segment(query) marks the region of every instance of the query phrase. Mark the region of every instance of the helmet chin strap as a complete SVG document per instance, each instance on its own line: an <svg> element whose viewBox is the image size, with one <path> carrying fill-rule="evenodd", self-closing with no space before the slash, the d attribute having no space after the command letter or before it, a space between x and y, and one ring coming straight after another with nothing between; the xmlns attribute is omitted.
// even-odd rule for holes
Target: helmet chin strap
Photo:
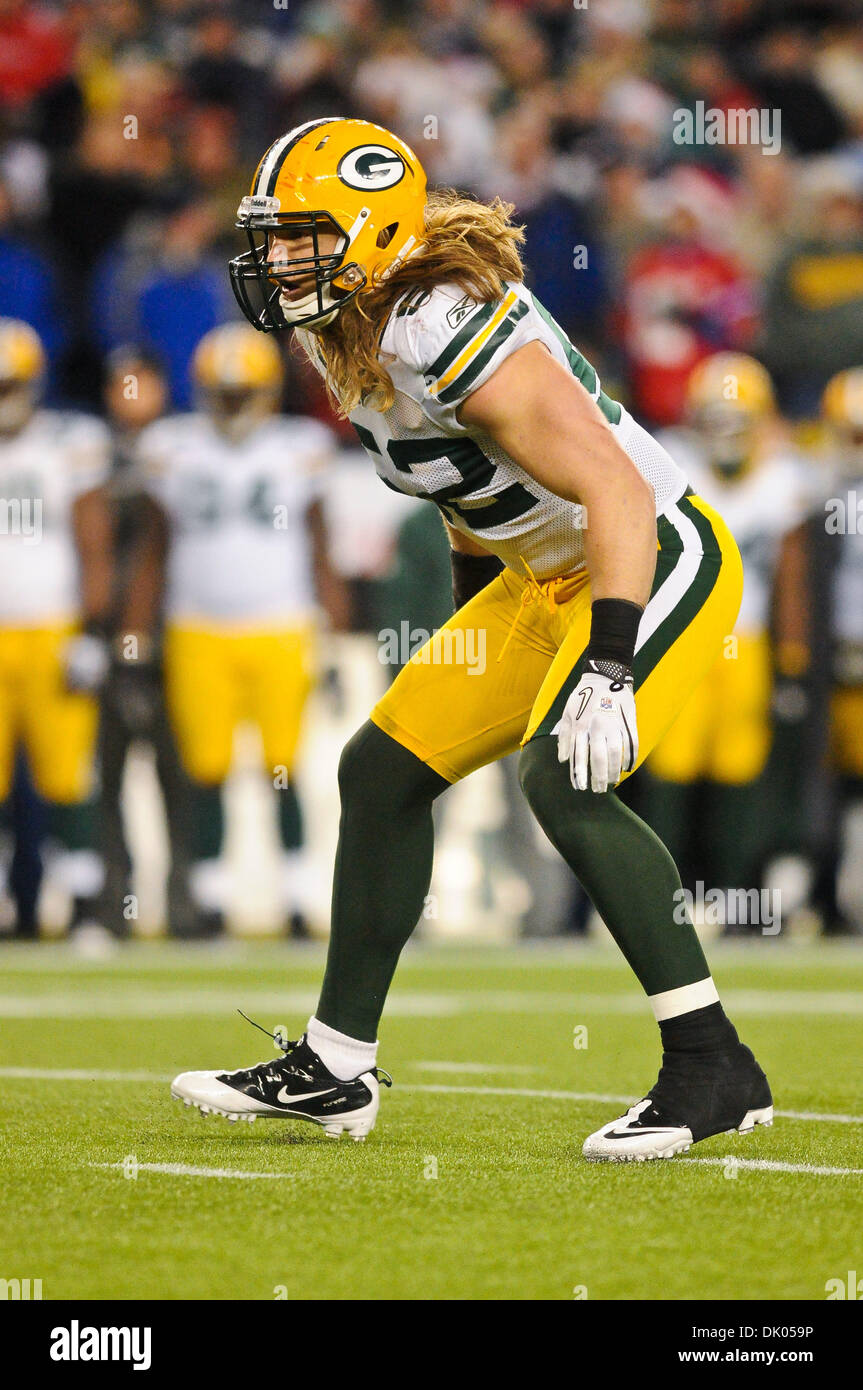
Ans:
<svg viewBox="0 0 863 1390"><path fill-rule="evenodd" d="M283 294L279 296L279 303L286 320L292 323L318 311L318 297L316 291L312 291L308 294L298 299L290 300ZM312 330L325 327L332 322L338 311L338 303L334 301L328 285L322 292L321 301L324 311L332 309L325 317L321 317L316 323L309 326Z"/></svg>

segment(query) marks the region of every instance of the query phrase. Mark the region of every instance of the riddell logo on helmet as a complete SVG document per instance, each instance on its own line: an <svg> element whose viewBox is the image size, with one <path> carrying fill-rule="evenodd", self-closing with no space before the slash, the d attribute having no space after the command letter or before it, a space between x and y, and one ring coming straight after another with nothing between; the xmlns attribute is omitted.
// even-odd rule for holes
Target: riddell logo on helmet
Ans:
<svg viewBox="0 0 863 1390"><path fill-rule="evenodd" d="M343 156L337 168L338 176L347 186L360 191L378 191L390 188L399 183L404 176L406 165L396 152L381 145L365 145L353 149Z"/></svg>

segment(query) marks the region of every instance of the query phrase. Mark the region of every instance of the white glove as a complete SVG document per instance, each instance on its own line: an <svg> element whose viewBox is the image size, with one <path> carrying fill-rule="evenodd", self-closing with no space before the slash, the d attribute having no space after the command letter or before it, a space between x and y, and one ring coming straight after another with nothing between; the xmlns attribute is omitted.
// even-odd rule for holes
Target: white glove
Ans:
<svg viewBox="0 0 863 1390"><path fill-rule="evenodd" d="M575 789L605 792L616 785L624 773L632 770L639 754L632 672L620 663L591 659L575 690L567 700L561 719L553 731L558 736L558 757L560 762L569 762L571 782Z"/></svg>
<svg viewBox="0 0 863 1390"><path fill-rule="evenodd" d="M83 632L71 637L66 644L63 655L66 686L71 691L92 693L100 689L107 675L110 663L110 655L107 642L103 638L92 633Z"/></svg>

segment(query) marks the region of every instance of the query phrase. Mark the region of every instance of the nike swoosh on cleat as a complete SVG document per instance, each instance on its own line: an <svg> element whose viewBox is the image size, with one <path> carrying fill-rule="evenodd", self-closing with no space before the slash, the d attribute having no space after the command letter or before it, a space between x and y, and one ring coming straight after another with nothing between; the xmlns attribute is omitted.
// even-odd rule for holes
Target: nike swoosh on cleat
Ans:
<svg viewBox="0 0 863 1390"><path fill-rule="evenodd" d="M277 1094L276 1099L278 1102L286 1105L293 1103L299 1103L333 1093L338 1089L336 1088L329 1088L321 1091L309 1093L305 1093L293 1096L287 1092L287 1088L283 1086Z"/></svg>
<svg viewBox="0 0 863 1390"><path fill-rule="evenodd" d="M621 1132L613 1130L606 1132L602 1137L606 1139L624 1139L673 1134L677 1131L673 1128L659 1129L645 1129L638 1128Z"/></svg>

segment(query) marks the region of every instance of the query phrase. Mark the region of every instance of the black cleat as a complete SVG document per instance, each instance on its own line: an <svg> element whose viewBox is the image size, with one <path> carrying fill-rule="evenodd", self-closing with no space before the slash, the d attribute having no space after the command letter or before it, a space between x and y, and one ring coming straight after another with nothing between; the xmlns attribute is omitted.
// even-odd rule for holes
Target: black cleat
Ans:
<svg viewBox="0 0 863 1390"><path fill-rule="evenodd" d="M336 1078L309 1045L304 1034L300 1041L283 1043L275 1036L284 1056L272 1061L232 1072L200 1071L185 1072L176 1077L171 1086L171 1095L205 1114L213 1113L234 1121L241 1119L253 1121L258 1115L306 1120L319 1125L326 1134L337 1137L344 1132L356 1140L363 1140L374 1126L379 1104L379 1081L391 1086L390 1077L374 1068L346 1081Z"/></svg>
<svg viewBox="0 0 863 1390"><path fill-rule="evenodd" d="M773 1103L768 1081L749 1048L739 1043L730 1050L716 1053L664 1052L659 1078L647 1097L629 1109L625 1116L604 1126L585 1141L582 1152L587 1159L617 1161L670 1158L703 1139L727 1131L751 1132L755 1126L773 1124Z"/></svg>

